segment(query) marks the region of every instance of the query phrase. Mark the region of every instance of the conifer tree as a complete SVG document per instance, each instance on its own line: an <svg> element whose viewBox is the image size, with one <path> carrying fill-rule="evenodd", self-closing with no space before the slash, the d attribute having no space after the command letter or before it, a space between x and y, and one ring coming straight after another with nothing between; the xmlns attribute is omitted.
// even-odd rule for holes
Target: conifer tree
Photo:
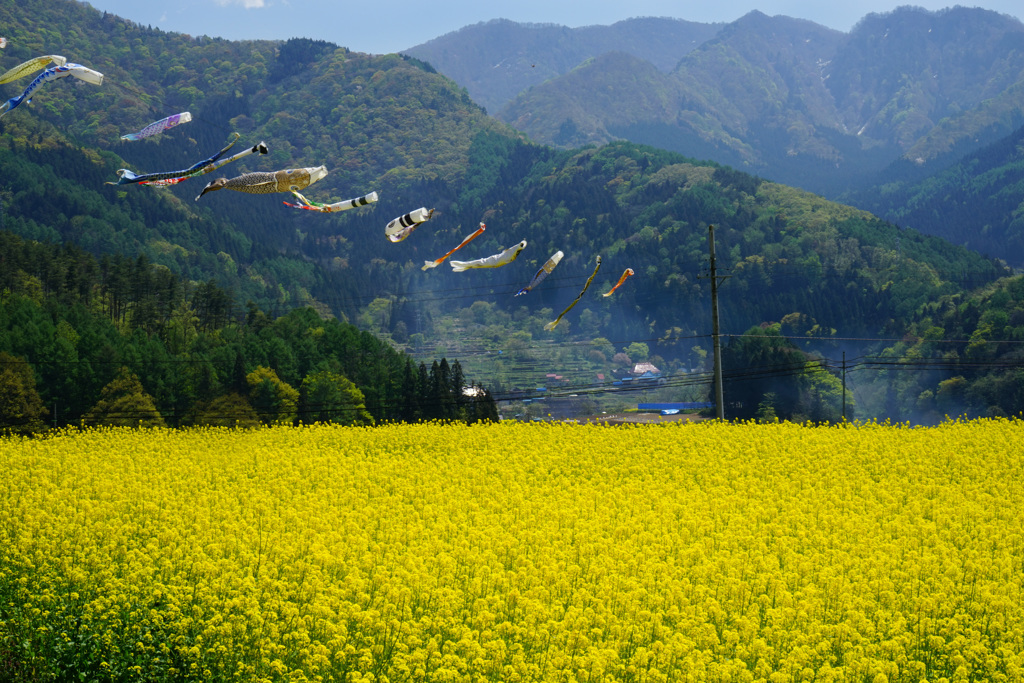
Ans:
<svg viewBox="0 0 1024 683"><path fill-rule="evenodd" d="M259 416L245 397L235 392L232 392L215 398L204 406L198 413L194 421L194 425L203 425L227 427L256 427L261 424Z"/></svg>

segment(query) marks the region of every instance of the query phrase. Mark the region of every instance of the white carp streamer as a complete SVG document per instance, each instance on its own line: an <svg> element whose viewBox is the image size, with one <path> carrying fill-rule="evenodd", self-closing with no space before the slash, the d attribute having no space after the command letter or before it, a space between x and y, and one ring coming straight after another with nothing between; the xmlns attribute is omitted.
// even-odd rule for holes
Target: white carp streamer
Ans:
<svg viewBox="0 0 1024 683"><path fill-rule="evenodd" d="M462 272L469 269L488 268L494 268L506 265L514 261L527 244L526 239L519 243L497 254L487 257L470 261L449 261L454 272Z"/></svg>
<svg viewBox="0 0 1024 683"><path fill-rule="evenodd" d="M188 111L170 116L155 122L148 125L138 132L122 135L121 139L127 141L135 141L156 135L180 124L189 122L193 119Z"/></svg>
<svg viewBox="0 0 1024 683"><path fill-rule="evenodd" d="M297 199L299 203L295 204L284 201L285 205L298 209L302 209L326 213L345 211L370 204L378 201L378 195L375 191L363 196L334 203L327 204L309 200L298 191L292 191L292 195Z"/></svg>
<svg viewBox="0 0 1024 683"><path fill-rule="evenodd" d="M385 229L385 233L389 240L394 243L400 242L410 235L420 224L429 220L432 216L434 212L434 208L428 209L423 206L404 215L394 219L388 223Z"/></svg>

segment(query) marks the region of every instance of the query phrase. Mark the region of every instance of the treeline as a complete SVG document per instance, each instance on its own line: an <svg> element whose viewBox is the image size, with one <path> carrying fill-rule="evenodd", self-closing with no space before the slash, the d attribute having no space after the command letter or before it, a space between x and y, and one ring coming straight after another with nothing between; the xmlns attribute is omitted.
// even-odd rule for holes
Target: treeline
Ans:
<svg viewBox="0 0 1024 683"><path fill-rule="evenodd" d="M876 344L840 360L842 342L824 345L824 354L798 349L793 332L806 324L789 315L779 323L754 326L723 348L727 413L734 419L838 421L844 413L848 420L861 417L907 421L917 424L936 424L949 417L1021 417L1024 413L1024 275L1001 279L975 291L946 295L923 306L899 340ZM847 376L845 400L839 374Z"/></svg>
<svg viewBox="0 0 1024 683"><path fill-rule="evenodd" d="M947 415L992 416L1020 416L1024 411L1024 276L1013 276L971 291L945 296L923 307L903 339L880 350L877 355L888 365L876 365L875 378L866 390L878 393L886 405L886 410L894 419L937 422ZM898 372L905 367L917 368L915 373Z"/></svg>
<svg viewBox="0 0 1024 683"><path fill-rule="evenodd" d="M723 347L723 392L728 419L766 421L785 420L797 422L836 423L843 419L854 420L857 414L853 395L816 355L801 350L782 333L783 323L776 323L753 327Z"/></svg>
<svg viewBox="0 0 1024 683"><path fill-rule="evenodd" d="M367 425L382 421L465 420L497 419L495 404L486 390L468 383L457 360L415 365L411 359L369 333L336 319L324 319L312 308L298 308L274 319L252 304L240 311L230 291L220 288L214 280L197 283L179 280L172 272L141 257L106 256L98 260L79 248L27 241L0 231L0 422L3 431L33 431L49 426L88 424L284 424L322 421Z"/></svg>

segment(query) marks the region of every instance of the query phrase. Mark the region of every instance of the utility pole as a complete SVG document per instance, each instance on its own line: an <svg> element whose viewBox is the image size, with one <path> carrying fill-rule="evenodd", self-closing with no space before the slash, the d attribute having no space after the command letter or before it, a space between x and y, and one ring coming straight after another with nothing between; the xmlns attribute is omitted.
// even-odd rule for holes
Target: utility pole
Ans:
<svg viewBox="0 0 1024 683"><path fill-rule="evenodd" d="M718 294L718 277L717 273L714 232L714 225L708 225L708 238L710 258L710 273L712 300L713 354L714 385L715 395L716 417L724 421L723 385L720 340Z"/></svg>
<svg viewBox="0 0 1024 683"><path fill-rule="evenodd" d="M846 368L847 370L846 361L846 353L844 350L842 353L842 414L843 422L846 423Z"/></svg>

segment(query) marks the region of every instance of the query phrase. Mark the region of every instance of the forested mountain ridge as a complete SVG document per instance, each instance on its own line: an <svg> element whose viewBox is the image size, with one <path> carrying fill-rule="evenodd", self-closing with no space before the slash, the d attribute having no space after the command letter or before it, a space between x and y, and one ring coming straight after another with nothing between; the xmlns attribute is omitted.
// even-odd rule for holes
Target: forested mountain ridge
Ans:
<svg viewBox="0 0 1024 683"><path fill-rule="evenodd" d="M307 305L355 322L400 347L427 346L431 357L461 358L461 343L475 339L484 360L499 352L533 372L562 361L539 353L542 345L589 344L599 337L620 348L644 342L673 369L696 365L696 346L707 345L708 300L704 281L709 223L717 227L720 265L733 275L723 289L723 325L735 335L760 322L788 319L790 332L817 345L837 336L898 335L925 304L960 290L964 282L988 283L1004 273L996 264L960 247L879 221L868 214L710 162L625 142L567 152L537 145L487 116L458 86L415 59L357 54L327 43L298 39L281 43L234 43L162 34L73 3L30 3L4 9L15 26L0 65L6 68L38 53L60 53L107 73L108 83L91 90L65 80L38 91L34 102L0 119L0 191L3 228L32 239L83 243L96 255L114 250L134 259L140 254L188 284L212 280L236 301L236 315L249 299L272 314ZM233 129L242 134L241 147L264 139L271 151L223 169L222 174L326 164L331 174L304 192L311 200L332 201L379 190L378 204L329 216L281 206L282 195L256 196L219 192L194 202L205 177L168 188L106 185L123 166L142 171L182 168L218 149ZM529 245L516 262L501 269L455 273L445 266L424 272L423 263L444 254L484 221L488 229L458 256L478 259L525 239ZM146 143L124 144L116 137L187 105L195 120ZM435 216L404 241L393 245L382 234L387 221L420 205L435 208ZM556 249L567 255L545 285L523 297L512 296ZM575 299L599 255L604 262L588 294L552 333L543 326ZM579 375L609 372L615 362L606 349L587 356ZM613 298L600 297L628 266L637 273ZM476 369L502 373L498 363L467 363L467 377L488 383ZM536 381L524 371L501 379L512 386ZM57 40L63 31L75 39L63 47ZM38 14L46 14L47 29L37 26ZM230 75L247 75L237 88Z"/></svg>
<svg viewBox="0 0 1024 683"><path fill-rule="evenodd" d="M814 134L815 129L839 127L820 75L820 61L830 59L842 36L839 32L804 21L753 12L722 29L715 37L686 55L673 72L661 75L637 58L612 53L585 63L568 75L538 86L499 112L497 116L538 140L568 146L626 138L697 156L706 155L739 168L761 170L765 165L763 141L754 137L782 138L792 155L828 145ZM565 134L567 129L577 131L575 136ZM557 102L568 102L569 106L558 107Z"/></svg>
<svg viewBox="0 0 1024 683"><path fill-rule="evenodd" d="M753 12L730 24L683 58L668 76L639 82L620 77L625 69L608 69L605 62L591 62L523 93L497 115L539 141L566 146L624 138L718 161L782 182L832 196L856 186L869 185L882 169L900 158L912 162L915 173L922 175L1013 131L1024 121L1024 26L1017 19L985 10L959 7L935 12L904 6L890 13L866 15L847 35L801 20ZM655 100L657 107L622 109L588 105L588 93L614 91L639 101Z"/></svg>
<svg viewBox="0 0 1024 683"><path fill-rule="evenodd" d="M979 136L992 140L1015 129L1021 121L1024 90L1024 24L1013 17L986 10L959 6L933 13L904 7L887 14L869 14L856 25L824 72L845 124L863 137L901 148L903 158L926 165L937 160L955 158L964 145L977 145Z"/></svg>
<svg viewBox="0 0 1024 683"><path fill-rule="evenodd" d="M663 73L670 72L684 55L714 35L723 25L692 22L679 19L646 17L627 19L605 27L599 25L574 28L544 24L526 24L499 19L472 25L406 49L402 53L427 61L441 72L466 88L472 98L494 114L523 91L547 80L567 73L585 61L613 51L625 53L650 63Z"/></svg>
<svg viewBox="0 0 1024 683"><path fill-rule="evenodd" d="M851 195L846 199L897 224L924 230L984 254L1000 258L1016 269L1024 268L1024 126L1007 137L964 157L947 168L918 181L900 180L903 176L898 169L890 169L891 181Z"/></svg>
<svg viewBox="0 0 1024 683"><path fill-rule="evenodd" d="M215 274L241 296L265 304L280 300L308 302L359 279L340 269L318 269L306 258L287 255L303 237L295 232L300 218L274 199L221 195L192 202L207 177L170 188L107 185L125 167L141 172L182 169L220 149L235 130L243 136L236 150L266 139L271 153L265 158L253 156L220 171L228 176L258 169L327 165L331 173L311 191L311 198L337 200L379 189L382 204L361 211L394 210L398 216L411 208L394 202L409 183L453 183L463 175L472 132L498 127L451 82L397 56L362 56L323 42L298 40L283 44L213 40L154 31L72 2L25 2L0 8L10 45L0 56L7 67L40 54L63 54L106 74L104 86L96 87L67 79L38 91L32 102L0 120L0 221L5 228L33 238L73 240L96 252L146 253L152 261L196 280ZM144 143L121 143L119 137L165 115L191 109L194 121ZM11 94L25 83L2 86Z"/></svg>
<svg viewBox="0 0 1024 683"><path fill-rule="evenodd" d="M674 116L680 90L670 75L660 72L649 62L625 52L612 51L589 59L559 78L531 89L530 94L519 98L499 112L498 116L534 139L565 148L579 147L589 144L604 144L616 138L607 129L640 125L654 119L663 120ZM700 150L691 148L692 156L700 156ZM600 74L600 82L595 82L594 74Z"/></svg>

